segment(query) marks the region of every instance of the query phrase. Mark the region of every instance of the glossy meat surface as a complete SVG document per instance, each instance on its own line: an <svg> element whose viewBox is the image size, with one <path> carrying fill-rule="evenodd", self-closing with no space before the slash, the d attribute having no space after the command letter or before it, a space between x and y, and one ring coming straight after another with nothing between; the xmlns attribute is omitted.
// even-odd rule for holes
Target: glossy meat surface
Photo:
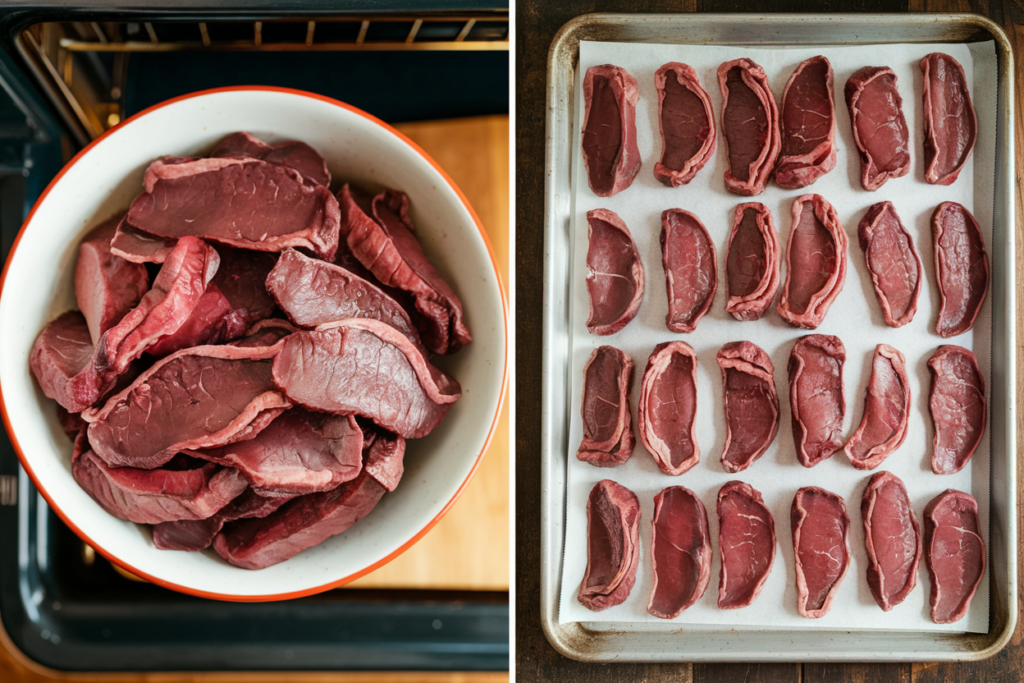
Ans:
<svg viewBox="0 0 1024 683"><path fill-rule="evenodd" d="M606 335L617 333L634 318L642 301L645 284L644 270L639 253L628 228L618 215L605 209L597 209L588 212L589 245L587 255L588 273L586 283L590 304L590 314L586 324L591 334Z"/></svg>
<svg viewBox="0 0 1024 683"><path fill-rule="evenodd" d="M867 581L873 596L883 611L889 611L904 600L916 586L917 574L922 551L920 527L906 488L901 480L890 472L879 472L872 476L862 496L861 512L868 558Z"/></svg>
<svg viewBox="0 0 1024 683"><path fill-rule="evenodd" d="M942 345L928 361L928 366L932 380L929 401L929 408L934 427L931 463L932 471L937 474L951 474L959 471L966 466L979 446L984 434L987 415L984 378L974 354L968 349L952 345Z"/></svg>
<svg viewBox="0 0 1024 683"><path fill-rule="evenodd" d="M775 438L779 423L779 404L774 382L774 368L767 353L749 341L727 343L717 352L717 361L721 369L723 384L724 407L727 431L725 444L721 458L722 465L726 472L733 473L745 470L767 450Z"/></svg>
<svg viewBox="0 0 1024 683"><path fill-rule="evenodd" d="M853 466L858 469L874 469L902 444L906 436L911 405L911 392L904 357L897 349L885 344L878 344L872 359L872 370L865 396L863 417L859 426L844 448L846 454Z"/></svg>
<svg viewBox="0 0 1024 683"><path fill-rule="evenodd" d="M850 551L848 534L850 522L843 499L835 494L817 487L805 487L797 491L791 509L791 521L795 554L796 578L798 597L797 609L800 615L809 618L819 618L827 614L830 609L836 593L850 563Z"/></svg>
<svg viewBox="0 0 1024 683"><path fill-rule="evenodd" d="M223 138L209 155L213 158L225 157L254 158L281 165L294 169L304 178L324 187L329 187L331 179L330 173L322 156L307 144L299 141L288 141L275 145L271 145L247 132L238 132Z"/></svg>
<svg viewBox="0 0 1024 683"><path fill-rule="evenodd" d="M922 282L922 265L911 236L904 227L891 202L885 201L871 206L859 225L858 238L886 324L892 327L900 327L910 322L915 315Z"/></svg>
<svg viewBox="0 0 1024 683"><path fill-rule="evenodd" d="M717 512L719 520L719 544L721 559L718 605L719 609L731 609L749 606L759 594L772 569L776 550L776 540L774 520L760 493L749 485L739 481L730 481L719 490L717 501Z"/></svg>
<svg viewBox="0 0 1024 683"><path fill-rule="evenodd" d="M679 209L670 209L662 212L662 228L660 236L669 307L666 322L668 329L674 332L693 332L699 321L708 311L712 305L718 281L717 254L713 241L701 221L692 213Z"/></svg>
<svg viewBox="0 0 1024 683"><path fill-rule="evenodd" d="M962 65L952 57L943 53L930 53L919 62L923 77L923 101L925 136L924 145L926 170L925 175L926 181L933 184L950 185L955 181L971 155L977 139L977 119L967 84L967 79Z"/></svg>
<svg viewBox="0 0 1024 683"><path fill-rule="evenodd" d="M888 67L872 67L868 66L854 73L848 80L845 87L845 97L853 126L854 138L862 160L862 187L871 192L878 189L888 180L906 175L909 171L911 157L909 131L902 109L902 99L898 91L896 74Z"/></svg>
<svg viewBox="0 0 1024 683"><path fill-rule="evenodd" d="M697 361L694 349L684 342L666 342L656 346L648 360L642 380L640 401L638 407L638 429L641 441L654 458L660 469L668 475L681 475L700 461L700 450L696 440L695 420L697 405Z"/></svg>
<svg viewBox="0 0 1024 683"><path fill-rule="evenodd" d="M978 505L972 495L949 488L930 502L924 511L925 527L925 557L931 583L930 602L932 620L938 624L954 623L966 616L972 599L985 574L986 560L986 548L978 520Z"/></svg>
<svg viewBox="0 0 1024 683"><path fill-rule="evenodd" d="M836 336L815 334L802 337L793 345L788 366L793 437L798 460L804 467L811 467L830 457L843 446L842 430L845 407L843 376L843 365L846 358L845 349L840 339Z"/></svg>
<svg viewBox="0 0 1024 683"><path fill-rule="evenodd" d="M785 189L795 189L805 187L833 169L836 163L836 120L833 93L833 73L831 65L826 57L820 55L808 59L798 65L788 81L783 94L781 109L781 152L775 172L776 182Z"/></svg>
<svg viewBox="0 0 1024 683"><path fill-rule="evenodd" d="M778 108L763 69L751 60L742 58L724 63L718 68L718 78L723 100L722 111L722 130L725 138L729 163L725 176L726 189L744 196L753 196L763 192L771 175L781 148Z"/></svg>
<svg viewBox="0 0 1024 683"><path fill-rule="evenodd" d="M746 321L759 320L772 302L779 287L781 248L779 238L770 210L763 204L754 202L740 204L736 207L726 255L726 280L728 288L728 298L726 309L737 320Z"/></svg>
<svg viewBox="0 0 1024 683"><path fill-rule="evenodd" d="M690 490L680 486L672 486L661 491L655 498L655 510L652 525L651 559L654 582L647 609L651 615L664 619L674 619L703 596L710 578L711 550L706 510L698 497Z"/></svg>
<svg viewBox="0 0 1024 683"><path fill-rule="evenodd" d="M989 287L989 262L979 224L971 213L963 206L954 202L943 202L936 209L932 217L932 230L936 279L940 297L940 308L935 331L942 337L950 337L965 333L972 328L984 302Z"/></svg>
<svg viewBox="0 0 1024 683"><path fill-rule="evenodd" d="M583 88L585 115L582 136L582 153L590 187L595 194L602 197L609 197L629 187L640 169L641 161L637 145L635 111L639 96L637 82L625 69L612 65L589 67L584 78Z"/></svg>
<svg viewBox="0 0 1024 683"><path fill-rule="evenodd" d="M583 437L577 452L578 459L600 467L612 467L623 463L631 457L635 443L631 425L631 415L629 402L633 373L633 363L631 358L621 350L608 346L601 346L594 351L584 368L583 391L581 410Z"/></svg>
<svg viewBox="0 0 1024 683"><path fill-rule="evenodd" d="M832 303L842 290L845 281L848 243L846 233L833 206L818 194L807 194L795 199L792 210L792 223L786 250L786 277L777 309L781 317L793 326L813 330L822 323Z"/></svg>
<svg viewBox="0 0 1024 683"><path fill-rule="evenodd" d="M639 538L640 506L638 498L632 491L613 481L605 479L597 483L589 494L587 505L587 567L579 589L578 600L585 607L593 611L599 611L622 603L628 596L634 584L639 555Z"/></svg>
<svg viewBox="0 0 1024 683"><path fill-rule="evenodd" d="M671 187L679 187L689 182L714 154L716 142L716 133L713 110L710 98L700 84L698 75L691 66L677 62L670 62L659 68L655 75L655 85L658 92L659 112L659 127L662 143L661 159L654 166L654 176L664 184Z"/></svg>

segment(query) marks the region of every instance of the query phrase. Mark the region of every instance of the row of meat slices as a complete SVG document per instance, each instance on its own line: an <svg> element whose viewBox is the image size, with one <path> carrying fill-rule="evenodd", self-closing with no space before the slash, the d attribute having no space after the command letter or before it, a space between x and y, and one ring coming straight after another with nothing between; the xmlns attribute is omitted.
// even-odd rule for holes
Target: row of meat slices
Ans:
<svg viewBox="0 0 1024 683"><path fill-rule="evenodd" d="M805 329L817 329L844 285L847 266L848 237L832 205L818 194L806 194L794 200L786 253L786 275L776 309L788 324ZM943 338L963 334L972 328L988 292L989 266L981 228L971 213L957 202L943 202L934 211L931 220L936 283L940 300L936 331ZM592 334L607 335L621 331L638 313L645 289L645 273L639 252L627 226L617 214L604 208L588 211L587 287L590 305L587 327ZM674 332L691 333L712 305L718 285L717 251L710 235L696 214L680 209L663 211L660 238L668 301L667 328ZM772 303L780 284L781 246L771 213L762 203L750 202L737 205L725 257L727 296L726 311L739 321L760 320ZM884 319L890 327L902 327L913 319L922 285L923 268L911 236L902 223L891 201L873 204L859 223L858 238Z"/></svg>
<svg viewBox="0 0 1024 683"><path fill-rule="evenodd" d="M682 486L671 486L656 494L650 554L653 585L646 610L655 617L672 620L703 597L710 578L712 550L706 510L698 496ZM980 530L977 501L968 494L948 488L926 505L923 549L931 583L931 618L940 625L963 619L985 572L986 548ZM890 472L878 472L870 478L862 496L861 511L868 562L865 579L876 602L884 612L903 602L915 587L922 550L921 528L903 482ZM790 506L798 613L805 618L819 618L827 614L850 564L849 517L842 497L816 486L798 489ZM587 565L577 600L593 612L624 603L634 586L639 559L640 501L632 491L609 479L596 483L588 498ZM731 609L750 606L760 593L772 569L777 548L774 520L760 493L745 482L731 481L720 489L717 498L720 564L718 608Z"/></svg>
<svg viewBox="0 0 1024 683"><path fill-rule="evenodd" d="M788 368L793 437L798 460L804 467L813 467L842 448L853 467L864 471L876 468L905 441L911 411L911 393L904 356L886 343L876 346L860 424L844 445L841 433L846 408L842 373L846 350L838 337L814 334L798 338L791 351ZM696 435L697 391L697 359L693 348L683 342L665 342L655 347L644 370L637 413L637 434L664 474L679 476L699 463L701 454ZM720 461L725 472L736 473L747 469L765 453L776 437L781 417L772 361L766 352L749 341L727 343L716 355L722 374L726 438ZM951 474L964 469L981 443L986 423L985 381L973 352L958 346L944 345L927 361L932 378L929 405L934 431L931 467L935 474ZM632 387L633 361L627 354L609 345L596 348L584 368L581 408L583 435L576 457L597 467L615 467L628 461L635 447L629 399Z"/></svg>
<svg viewBox="0 0 1024 683"><path fill-rule="evenodd" d="M725 62L718 68L717 77L723 101L721 119L729 165L724 177L727 190L748 197L762 193L773 173L778 184L787 190L806 187L836 166L836 123L832 68L827 58L820 55L801 62L787 81L779 108L762 67L745 58ZM635 110L640 97L636 79L624 69L610 64L588 68L583 85L585 112L582 134L582 154L592 192L606 198L630 187L642 164L637 144ZM692 66L673 61L660 67L653 77L658 94L658 120L663 152L654 167L654 176L667 186L678 187L689 182L715 153L716 127L711 101ZM877 190L889 179L907 175L911 163L910 140L895 73L889 67L865 67L852 74L845 85L845 97L850 114L854 139L862 160L862 186L869 191ZM933 52L922 59L926 179L931 184L952 185L969 158L977 140L977 121L963 67L949 55Z"/></svg>

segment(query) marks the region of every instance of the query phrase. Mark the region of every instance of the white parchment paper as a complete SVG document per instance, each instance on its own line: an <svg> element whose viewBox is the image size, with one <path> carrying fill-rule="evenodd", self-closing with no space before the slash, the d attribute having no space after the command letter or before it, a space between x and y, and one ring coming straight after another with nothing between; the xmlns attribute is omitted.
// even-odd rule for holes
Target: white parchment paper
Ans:
<svg viewBox="0 0 1024 683"><path fill-rule="evenodd" d="M987 433L969 466L955 475L934 475L930 468L932 424L928 408L929 374L926 362L940 344L951 343L973 349L990 390L991 381L991 296L987 300L972 332L945 341L934 332L938 305L929 217L939 202L958 201L973 212L991 249L996 121L996 55L993 43L881 45L762 49L732 47L582 42L576 85L572 270L569 351L571 358L566 528L559 622L623 622L627 628L680 630L688 625L742 628L987 632L989 616L988 572L977 592L967 617L952 625L935 625L929 617L930 581L922 558L916 588L905 601L886 614L874 602L865 578L867 563L859 502L871 474L886 469L903 479L923 529L923 507L947 487L969 492L979 501L981 528L988 544L990 443ZM817 333L837 335L846 346L844 438L859 426L874 347L884 341L905 355L911 383L912 409L906 441L877 470L856 471L841 452L812 469L802 467L794 455L786 364L794 341L808 332L785 325L773 306L759 322L739 322L726 313L725 253L735 205L759 200L772 210L783 248L783 281L793 199L807 192L819 193L834 205L850 239L846 283ZM835 169L807 188L786 191L771 182L764 194L750 199L726 192L723 176L728 164L720 121L722 100L716 73L721 62L748 56L765 69L777 101L797 64L818 53L828 57L834 69L839 153ZM614 469L595 468L574 458L582 436L580 413L583 366L595 347L608 343L630 354L636 366L631 402L634 431L641 376L655 344L678 339L688 342L698 354L697 433L702 462L679 478L663 474L638 439L632 460ZM652 585L650 546L654 495L672 484L692 489L707 507L713 552L710 583L703 598L673 621L658 620L645 611ZM631 187L611 198L599 198L589 189L580 151L580 130L584 113L582 81L588 67L607 63L623 67L638 80L637 133L643 166ZM850 516L852 560L829 614L815 621L798 616L789 507L797 488L813 484L843 496ZM592 486L607 477L633 490L641 500L640 557L635 586L625 603L598 613L587 610L575 599L586 567L586 501ZM781 412L780 430L771 448L747 470L732 476L719 464L725 437L722 385L716 354L723 343L749 339L772 357ZM720 561L716 501L719 487L736 478L759 489L774 517L778 542L774 567L759 598L748 608L721 611L717 606ZM896 72L914 152L910 173L870 193L860 187L861 162L854 144L843 89L849 76L864 65L888 65ZM654 72L669 60L693 65L713 103L718 135L715 155L688 185L672 190L654 179L653 168L661 153ZM928 185L924 180L921 58L934 50L950 54L964 66L978 118L979 138L971 160L951 187ZM601 338L587 332L588 300L586 289L587 211L598 207L616 211L631 230L647 274L644 301L636 318L619 333ZM667 298L659 242L661 211L678 206L699 216L715 242L719 263L719 283L712 308L692 334L675 334L666 329ZM925 279L914 321L898 330L885 325L857 238L857 226L871 204L892 200L922 259Z"/></svg>

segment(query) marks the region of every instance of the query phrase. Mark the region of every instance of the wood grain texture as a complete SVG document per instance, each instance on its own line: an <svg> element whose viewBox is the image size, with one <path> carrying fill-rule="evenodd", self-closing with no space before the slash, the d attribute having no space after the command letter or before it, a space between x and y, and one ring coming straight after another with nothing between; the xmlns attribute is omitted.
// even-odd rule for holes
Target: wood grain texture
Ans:
<svg viewBox="0 0 1024 683"><path fill-rule="evenodd" d="M694 664L693 669L693 683L798 683L801 679L801 664Z"/></svg>

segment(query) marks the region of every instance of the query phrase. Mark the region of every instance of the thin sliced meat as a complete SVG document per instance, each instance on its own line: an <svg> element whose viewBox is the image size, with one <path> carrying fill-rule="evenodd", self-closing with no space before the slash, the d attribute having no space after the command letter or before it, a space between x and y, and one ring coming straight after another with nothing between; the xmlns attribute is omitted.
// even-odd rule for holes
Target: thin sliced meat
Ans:
<svg viewBox="0 0 1024 683"><path fill-rule="evenodd" d="M679 187L689 182L714 154L716 142L716 134L712 104L707 92L701 87L696 71L688 65L677 62L670 62L659 68L655 75L655 85L658 93L659 113L659 128L662 144L661 160L655 163L654 174L659 181L670 187Z"/></svg>
<svg viewBox="0 0 1024 683"><path fill-rule="evenodd" d="M924 178L930 184L949 185L955 181L970 157L977 139L977 119L967 84L967 79L962 65L950 55L936 52L925 56L919 63L923 75L924 147L926 169Z"/></svg>
<svg viewBox="0 0 1024 683"><path fill-rule="evenodd" d="M971 330L984 302L989 287L989 263L980 226L972 214L963 206L954 202L943 202L936 209L932 217L932 227L936 280L940 298L940 308L935 331L942 337L952 337Z"/></svg>
<svg viewBox="0 0 1024 683"><path fill-rule="evenodd" d="M812 467L830 457L843 447L842 430L845 411L844 387L842 372L846 357L844 345L837 336L813 334L801 337L793 346L788 366L793 437L798 460L804 467Z"/></svg>
<svg viewBox="0 0 1024 683"><path fill-rule="evenodd" d="M587 504L587 566L578 594L578 601L589 610L598 611L620 604L627 598L634 584L640 549L639 540L640 505L637 496L630 490L613 481L605 479L597 483L590 492Z"/></svg>
<svg viewBox="0 0 1024 683"><path fill-rule="evenodd" d="M268 276L278 260L278 254L241 249L221 244L216 248L221 260L211 284L216 285L230 303L232 308L243 312L250 324L269 317L273 314L275 307L274 299L267 290L265 285Z"/></svg>
<svg viewBox="0 0 1024 683"><path fill-rule="evenodd" d="M700 450L696 440L697 378L697 359L694 350L684 342L667 342L657 345L648 360L642 380L640 401L638 408L638 429L641 441L654 458L660 469L668 475L681 475L700 461Z"/></svg>
<svg viewBox="0 0 1024 683"><path fill-rule="evenodd" d="M776 540L774 520L760 493L749 485L739 481L730 481L719 490L717 501L717 512L719 520L719 544L721 559L718 605L719 609L731 609L749 606L759 595L772 569L776 551Z"/></svg>
<svg viewBox="0 0 1024 683"><path fill-rule="evenodd" d="M215 537L221 530L225 523L244 518L262 518L268 516L293 498L289 496L268 497L260 496L251 489L247 489L214 515L205 519L172 521L155 524L153 528L153 540L156 547L162 550L197 551L203 550L211 546Z"/></svg>
<svg viewBox="0 0 1024 683"><path fill-rule="evenodd" d="M681 209L670 209L662 212L662 228L660 236L669 306L666 322L669 331L686 333L694 331L700 319L710 310L717 286L718 277L716 248L705 227L695 215Z"/></svg>
<svg viewBox="0 0 1024 683"><path fill-rule="evenodd" d="M924 512L925 526L925 558L931 583L930 602L932 620L938 624L954 623L966 616L972 599L985 574L986 560L986 547L979 524L977 501L969 494L948 488L929 503Z"/></svg>
<svg viewBox="0 0 1024 683"><path fill-rule="evenodd" d="M878 344L873 355L871 375L865 396L864 411L860 425L843 449L854 467L861 470L874 469L902 444L906 436L910 411L911 394L904 356L897 349L885 344Z"/></svg>
<svg viewBox="0 0 1024 683"><path fill-rule="evenodd" d="M932 379L929 406L934 428L933 445L931 460L932 471L937 474L951 474L962 470L968 463L980 444L984 433L987 415L984 378L974 354L968 349L952 345L942 345L927 362Z"/></svg>
<svg viewBox="0 0 1024 683"><path fill-rule="evenodd" d="M787 274L777 309L781 317L793 326L814 330L824 319L830 306L844 286L847 264L848 240L844 229L833 206L818 194L807 194L796 199L792 208L792 224L787 245L786 256Z"/></svg>
<svg viewBox="0 0 1024 683"><path fill-rule="evenodd" d="M767 353L749 341L726 343L716 355L722 374L725 416L727 429L726 440L721 459L722 465L726 472L735 473L746 469L766 451L775 438L779 424L779 405L774 380L774 367Z"/></svg>
<svg viewBox="0 0 1024 683"><path fill-rule="evenodd" d="M763 192L774 168L781 148L781 139L778 108L763 68L746 58L724 62L718 69L718 79L723 100L721 125L725 138L729 167L725 174L725 186L731 192L746 196L753 196Z"/></svg>
<svg viewBox="0 0 1024 683"><path fill-rule="evenodd" d="M609 335L620 331L635 317L642 301L645 285L644 270L639 253L628 228L618 215L606 209L595 209L587 213L589 241L587 256L588 273L586 283L590 304L590 312L586 325L591 334Z"/></svg>
<svg viewBox="0 0 1024 683"><path fill-rule="evenodd" d="M583 83L585 111L582 133L582 153L590 188L598 196L609 197L629 187L640 169L641 161L637 143L635 112L639 96L637 82L625 69L612 65L591 66L587 71Z"/></svg>
<svg viewBox="0 0 1024 683"><path fill-rule="evenodd" d="M897 87L897 77L890 67L867 67L861 69L850 76L845 87L845 97L850 114L855 143L860 153L862 164L862 185L865 190L872 191L879 189L887 180L904 176L909 172L911 158L909 132L902 108L902 100Z"/></svg>
<svg viewBox="0 0 1024 683"><path fill-rule="evenodd" d="M867 582L874 598L883 611L889 611L904 600L915 587L922 549L920 527L907 491L902 481L890 472L879 472L871 477L862 497L861 510L868 559Z"/></svg>
<svg viewBox="0 0 1024 683"><path fill-rule="evenodd" d="M819 618L828 613L838 589L850 563L850 550L848 533L850 522L843 499L838 495L817 487L804 487L797 491L791 509L791 522L795 555L796 583L798 595L797 609L800 615L807 618Z"/></svg>
<svg viewBox="0 0 1024 683"><path fill-rule="evenodd" d="M802 62L790 77L783 93L781 109L781 153L775 171L776 182L785 189L795 189L808 186L835 167L837 154L835 105L833 95L833 71L829 60L819 54Z"/></svg>
<svg viewBox="0 0 1024 683"><path fill-rule="evenodd" d="M891 202L887 201L872 205L860 223L858 230L859 244L864 253L867 267L887 325L891 327L900 327L912 321L915 314L922 281L922 265L911 236L904 227Z"/></svg>
<svg viewBox="0 0 1024 683"><path fill-rule="evenodd" d="M248 317L243 310L233 309L231 304L218 287L211 280L189 316L173 333L148 346L145 351L155 357L162 357L183 349L206 344L215 344L236 339L243 335L249 325Z"/></svg>
<svg viewBox="0 0 1024 683"><path fill-rule="evenodd" d="M323 157L305 142L289 141L272 146L247 132L238 132L223 138L209 155L214 158L226 157L254 158L289 167L299 172L302 177L324 187L330 186L331 176Z"/></svg>
<svg viewBox="0 0 1024 683"><path fill-rule="evenodd" d="M110 245L111 253L131 262L140 264L151 263L163 263L174 247L177 241L173 238L164 238L150 235L130 225L125 217L118 225Z"/></svg>
<svg viewBox="0 0 1024 683"><path fill-rule="evenodd" d="M251 326L240 339L234 341L231 345L242 347L267 347L272 346L281 339L299 330L286 320L275 318L269 318L260 321Z"/></svg>
<svg viewBox="0 0 1024 683"><path fill-rule="evenodd" d="M68 311L47 324L37 337L30 352L29 366L43 393L71 413L78 413L95 404L113 387L117 377L115 373L98 368L95 361L95 352L87 322L79 311Z"/></svg>
<svg viewBox="0 0 1024 683"><path fill-rule="evenodd" d="M770 210L763 204L754 202L740 204L736 207L726 255L726 277L728 296L726 309L736 320L751 321L760 319L771 304L779 287L781 247L779 237Z"/></svg>
<svg viewBox="0 0 1024 683"><path fill-rule="evenodd" d="M655 508L652 526L651 556L654 581L647 608L651 615L664 619L673 619L701 598L709 584L712 552L706 510L698 497L690 490L680 486L672 486L661 491L655 498Z"/></svg>
<svg viewBox="0 0 1024 683"><path fill-rule="evenodd" d="M631 425L631 415L629 401L633 376L633 362L629 355L611 346L601 346L594 351L585 365L581 406L583 437L577 452L577 459L599 467L612 467L623 463L631 457L635 443Z"/></svg>

